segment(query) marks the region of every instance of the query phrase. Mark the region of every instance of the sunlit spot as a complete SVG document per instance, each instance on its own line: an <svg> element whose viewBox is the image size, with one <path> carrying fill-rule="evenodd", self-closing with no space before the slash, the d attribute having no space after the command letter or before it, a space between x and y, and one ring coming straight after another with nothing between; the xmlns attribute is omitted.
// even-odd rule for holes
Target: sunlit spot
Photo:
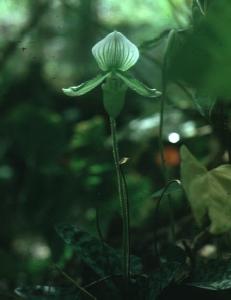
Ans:
<svg viewBox="0 0 231 300"><path fill-rule="evenodd" d="M180 141L180 135L178 133L174 132L173 132L168 135L168 139L170 143L176 143Z"/></svg>

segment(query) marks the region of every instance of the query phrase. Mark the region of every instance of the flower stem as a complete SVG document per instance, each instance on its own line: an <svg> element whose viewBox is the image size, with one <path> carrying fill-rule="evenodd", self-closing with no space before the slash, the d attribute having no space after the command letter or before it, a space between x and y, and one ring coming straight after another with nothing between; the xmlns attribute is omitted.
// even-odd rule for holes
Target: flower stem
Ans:
<svg viewBox="0 0 231 300"><path fill-rule="evenodd" d="M129 207L127 194L126 189L126 183L121 169L120 162L118 146L116 134L116 122L114 118L110 117L110 122L112 141L112 146L114 162L116 171L118 187L118 190L120 202L122 214L123 230L122 246L123 250L123 269L125 278L129 279L130 271L130 247L129 224Z"/></svg>
<svg viewBox="0 0 231 300"><path fill-rule="evenodd" d="M159 134L159 147L160 151L161 165L162 171L164 178L165 181L167 181L167 173L165 161L164 152L163 135L164 117L165 100L166 96L166 84L164 79L163 77L165 76L162 76L162 93L161 100L160 113L160 117Z"/></svg>
<svg viewBox="0 0 231 300"><path fill-rule="evenodd" d="M164 151L163 133L164 125L164 116L165 104L167 96L167 86L168 82L167 73L167 62L169 49L174 33L173 29L169 34L166 50L164 57L163 65L162 70L162 94L161 98L160 115L159 136L159 145L161 161L161 166L164 179L166 185L168 181L168 171L166 165ZM168 202L168 209L170 220L170 225L172 240L175 240L175 228L174 224L175 222L172 208L171 197L170 195L167 196Z"/></svg>

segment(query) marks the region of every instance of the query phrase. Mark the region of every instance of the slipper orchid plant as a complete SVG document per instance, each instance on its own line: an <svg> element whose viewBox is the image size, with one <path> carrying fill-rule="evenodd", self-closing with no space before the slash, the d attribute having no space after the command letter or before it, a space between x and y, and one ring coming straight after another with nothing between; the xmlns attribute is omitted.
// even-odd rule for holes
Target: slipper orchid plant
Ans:
<svg viewBox="0 0 231 300"><path fill-rule="evenodd" d="M116 135L116 119L124 106L125 96L127 88L131 89L141 96L150 97L156 97L161 95L161 93L155 89L151 89L128 73L127 72L137 61L139 57L139 49L121 33L117 31L114 31L96 44L92 49L92 53L98 64L98 65L102 72L100 73L94 78L79 85L63 89L64 93L69 96L80 96L85 94L102 84L103 92L103 101L105 109L109 116L111 129L113 154L118 186L118 191L121 207L123 226L123 246L123 267L125 279L128 279L130 275L130 262L129 211L128 194L126 188L126 183L124 175L121 168L121 160L119 156L118 145Z"/></svg>

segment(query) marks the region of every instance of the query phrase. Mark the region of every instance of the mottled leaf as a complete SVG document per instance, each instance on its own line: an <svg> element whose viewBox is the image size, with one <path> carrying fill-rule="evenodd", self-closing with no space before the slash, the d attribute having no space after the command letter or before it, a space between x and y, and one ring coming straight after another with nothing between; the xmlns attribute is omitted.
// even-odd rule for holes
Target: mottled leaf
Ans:
<svg viewBox="0 0 231 300"><path fill-rule="evenodd" d="M211 260L206 262L200 261L200 262L196 264L195 270L194 270L188 283L187 284L198 287L211 290L221 290L230 289L231 287L231 261L229 260Z"/></svg>
<svg viewBox="0 0 231 300"><path fill-rule="evenodd" d="M57 231L58 233L66 243L74 247L79 258L98 274L100 276L105 276L111 274L115 274L122 273L121 265L121 261L116 251L81 229L74 225L69 225L66 224L57 226Z"/></svg>
<svg viewBox="0 0 231 300"><path fill-rule="evenodd" d="M74 247L79 258L92 269L100 276L104 276L114 274L122 274L122 259L121 254L101 241L74 225L69 225L65 224L57 226L57 231L66 243ZM142 264L140 258L135 256L131 256L131 271L134 273L138 273L142 271Z"/></svg>
<svg viewBox="0 0 231 300"><path fill-rule="evenodd" d="M163 290L169 286L170 284L174 284L180 283L184 278L185 280L185 265L179 262L164 262L166 263L162 263L160 267L152 273L149 279L149 286L147 294L147 300L156 300Z"/></svg>

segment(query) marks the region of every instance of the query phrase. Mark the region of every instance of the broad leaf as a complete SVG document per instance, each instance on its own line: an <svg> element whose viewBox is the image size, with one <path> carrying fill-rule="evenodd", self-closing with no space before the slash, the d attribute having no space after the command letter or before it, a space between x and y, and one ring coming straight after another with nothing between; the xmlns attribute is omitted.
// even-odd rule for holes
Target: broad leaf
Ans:
<svg viewBox="0 0 231 300"><path fill-rule="evenodd" d="M194 271L188 283L187 284L198 287L211 290L221 290L230 289L231 287L231 261L223 260L210 260L212 261L205 262L201 262L197 263Z"/></svg>
<svg viewBox="0 0 231 300"><path fill-rule="evenodd" d="M80 96L85 94L92 90L103 82L105 78L110 74L108 73L106 74L101 74L94 78L81 84L80 85L67 88L63 88L62 91L68 96Z"/></svg>
<svg viewBox="0 0 231 300"><path fill-rule="evenodd" d="M209 216L210 224L210 232L214 234L218 234L226 232L231 229L231 165L222 165L209 171L201 164L196 159L184 145L181 149L181 156L182 160L181 167L181 180L196 220L199 225L203 225Z"/></svg>
<svg viewBox="0 0 231 300"><path fill-rule="evenodd" d="M167 263L162 263L159 269L154 271L152 275L150 276L149 281L149 286L147 294L147 300L156 300L163 290L169 286L171 284L176 283L174 284L180 283L184 278L185 280L185 265L181 263L177 262L165 262Z"/></svg>
<svg viewBox="0 0 231 300"><path fill-rule="evenodd" d="M57 232L67 244L73 246L76 251L79 258L92 269L100 276L104 276L112 274L120 274L122 273L120 257L117 255L116 251L96 238L90 235L76 226L64 224L57 226Z"/></svg>
<svg viewBox="0 0 231 300"><path fill-rule="evenodd" d="M73 246L76 251L79 258L86 264L97 274L102 277L113 274L122 274L122 258L120 253L115 250L91 235L74 225L63 224L56 227L58 233L63 239L69 245ZM138 273L142 271L142 264L140 258L135 256L131 256L131 271L134 273Z"/></svg>
<svg viewBox="0 0 231 300"><path fill-rule="evenodd" d="M116 74L129 88L133 90L138 94L142 96L149 97L157 97L161 95L161 93L155 89L152 89L146 86L146 85L139 81L135 78L130 75L126 74L126 75L119 72L116 73Z"/></svg>

